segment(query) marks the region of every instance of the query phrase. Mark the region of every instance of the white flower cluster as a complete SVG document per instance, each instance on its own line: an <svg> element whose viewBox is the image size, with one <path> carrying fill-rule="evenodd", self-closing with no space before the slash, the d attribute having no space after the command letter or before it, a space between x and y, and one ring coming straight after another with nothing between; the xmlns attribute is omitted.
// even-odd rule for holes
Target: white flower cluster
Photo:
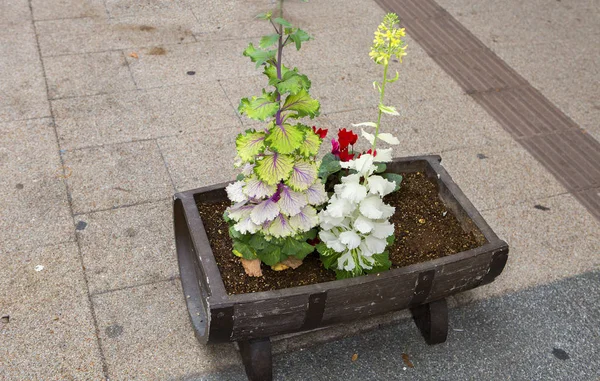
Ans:
<svg viewBox="0 0 600 381"><path fill-rule="evenodd" d="M319 213L320 224L321 230L319 236L326 246L336 252L342 254L338 259L337 266L338 270L352 271L358 266L363 269L371 269L375 262L373 255L383 253L387 244L386 238L394 234L394 226L389 222L389 218L394 214L395 208L384 203L382 198L395 190L395 183L375 174L376 166L374 161L391 161L391 149L378 151L376 157L370 154L363 154L357 159L340 163L342 167L357 171L341 179L342 183L335 186L335 192L330 199L326 208Z"/></svg>

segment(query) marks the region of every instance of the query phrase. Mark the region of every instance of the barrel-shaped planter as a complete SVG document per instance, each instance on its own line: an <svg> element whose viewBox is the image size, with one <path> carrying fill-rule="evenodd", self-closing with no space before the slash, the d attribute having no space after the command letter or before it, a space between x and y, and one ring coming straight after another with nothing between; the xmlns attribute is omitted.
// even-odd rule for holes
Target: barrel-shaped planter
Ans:
<svg viewBox="0 0 600 381"><path fill-rule="evenodd" d="M412 309L418 325L429 343L445 341L447 328L447 313L444 298L491 282L502 272L508 256L508 245L499 239L441 165L439 155L396 159L387 165L387 171L395 173L422 172L438 185L439 197L460 222L464 230L474 233L482 245L477 248L429 261L391 270L377 274L279 290L236 295L227 294L197 208L197 202L211 203L227 200L225 189L227 183L210 186L176 194L174 198L174 225L181 280L192 324L198 339L203 343L238 341L249 377L253 379L270 379L270 347L264 343L271 336L308 330L408 308Z"/></svg>

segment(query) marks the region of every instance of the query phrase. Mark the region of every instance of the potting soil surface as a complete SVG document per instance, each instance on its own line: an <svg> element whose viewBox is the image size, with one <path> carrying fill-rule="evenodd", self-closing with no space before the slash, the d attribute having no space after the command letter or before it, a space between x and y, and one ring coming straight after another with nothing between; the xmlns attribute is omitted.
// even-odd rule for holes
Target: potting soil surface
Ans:
<svg viewBox="0 0 600 381"><path fill-rule="evenodd" d="M481 246L474 234L465 232L456 218L438 197L437 186L421 172L405 174L400 189L384 198L387 203L397 208L390 221L395 225L395 242L388 248L393 269L442 257ZM280 289L335 280L335 273L323 267L316 252L306 257L302 265L294 270L274 271L266 265L262 265L263 277L251 277L246 274L238 258L232 254L232 241L228 234L228 225L222 218L223 213L230 203L222 202L212 204L198 203L198 208L227 292L231 294L237 294Z"/></svg>

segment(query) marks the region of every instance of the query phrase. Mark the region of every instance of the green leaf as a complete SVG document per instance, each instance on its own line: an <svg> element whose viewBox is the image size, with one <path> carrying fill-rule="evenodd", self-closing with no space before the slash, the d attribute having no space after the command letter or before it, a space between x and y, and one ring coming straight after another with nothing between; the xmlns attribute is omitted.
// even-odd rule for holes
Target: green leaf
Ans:
<svg viewBox="0 0 600 381"><path fill-rule="evenodd" d="M256 155L263 151L265 147L264 141L266 136L264 132L256 132L252 130L248 130L245 134L239 134L236 139L236 144L237 152L241 159L246 162L254 159Z"/></svg>
<svg viewBox="0 0 600 381"><path fill-rule="evenodd" d="M365 273L376 273L388 270L391 268L392 263L389 259L389 254L387 250L382 253L378 254L374 254L372 257L375 261L371 269L365 269Z"/></svg>
<svg viewBox="0 0 600 381"><path fill-rule="evenodd" d="M257 253L258 258L267 265L271 266L276 264L281 261L281 250L279 246L273 245L269 245Z"/></svg>
<svg viewBox="0 0 600 381"><path fill-rule="evenodd" d="M270 185L274 185L283 180L287 180L290 176L293 168L294 162L293 158L287 155L275 153L274 154L265 156L263 159L258 161L255 168L256 173L260 179Z"/></svg>
<svg viewBox="0 0 600 381"><path fill-rule="evenodd" d="M236 176L236 181L241 181L245 179L245 175L241 173Z"/></svg>
<svg viewBox="0 0 600 381"><path fill-rule="evenodd" d="M315 134L311 128L305 126L305 138L304 142L300 145L299 150L300 154L307 158L312 157L317 155L322 141L319 135Z"/></svg>
<svg viewBox="0 0 600 381"><path fill-rule="evenodd" d="M318 169L313 161L301 160L297 160L293 165L293 169L291 174L287 180L286 185L290 186L294 190L300 192L304 191L310 187L314 183L317 178Z"/></svg>
<svg viewBox="0 0 600 381"><path fill-rule="evenodd" d="M271 34L262 37L259 43L259 47L263 49L265 49L271 46L277 42L279 38L279 34Z"/></svg>
<svg viewBox="0 0 600 381"><path fill-rule="evenodd" d="M376 165L375 173L383 173L387 169L387 165L384 163L374 163L375 167Z"/></svg>
<svg viewBox="0 0 600 381"><path fill-rule="evenodd" d="M391 79L387 79L386 82L391 83L396 82L399 78L399 74L400 73L396 72L396 76L395 77Z"/></svg>
<svg viewBox="0 0 600 381"><path fill-rule="evenodd" d="M269 20L272 16L272 12L268 12L264 13L261 13L256 16L256 18L264 20Z"/></svg>
<svg viewBox="0 0 600 381"><path fill-rule="evenodd" d="M297 127L289 124L284 124L282 125L275 125L269 129L269 133L266 139L267 145L268 143L271 149L281 154L290 154L300 147L304 139L304 132Z"/></svg>
<svg viewBox="0 0 600 381"><path fill-rule="evenodd" d="M254 96L250 99L246 98L241 99L238 109L240 113L245 115L250 118L255 120L264 121L268 118L276 114L279 109L279 104L274 93L268 93L263 90L263 94L259 97Z"/></svg>
<svg viewBox="0 0 600 381"><path fill-rule="evenodd" d="M269 242L267 241L266 240L262 234L252 234L250 239L247 244L257 252L261 250L262 250L269 245Z"/></svg>
<svg viewBox="0 0 600 381"><path fill-rule="evenodd" d="M282 75L282 80L275 84L276 87L280 94L289 93L293 95L299 93L303 89L307 90L310 89L311 83L307 76L305 75L298 74L296 69L292 70L293 71L288 71Z"/></svg>
<svg viewBox="0 0 600 381"><path fill-rule="evenodd" d="M309 116L311 119L318 115L320 106L319 102L315 99L311 98L307 91L308 90L303 89L296 94L290 94L286 99L282 108L282 110L291 111L296 111L296 114L292 117L301 118L299 117Z"/></svg>
<svg viewBox="0 0 600 381"><path fill-rule="evenodd" d="M249 57L251 61L256 63L256 68L265 63L270 60L275 58L277 51L276 49L267 51L258 49L255 48L251 42L248 47L244 50L243 55Z"/></svg>
<svg viewBox="0 0 600 381"><path fill-rule="evenodd" d="M399 190L403 177L401 175L393 173L385 173L381 176L390 181L393 181L396 185L394 192L398 190Z"/></svg>
<svg viewBox="0 0 600 381"><path fill-rule="evenodd" d="M400 115L397 111L395 107L391 106L386 106L382 104L379 104L379 110L380 110L384 113L391 115L395 115L396 116Z"/></svg>
<svg viewBox="0 0 600 381"><path fill-rule="evenodd" d="M289 35L290 40L291 40L295 43L297 51L298 50L300 50L302 42L308 41L312 38L306 32L300 29L297 29L296 32Z"/></svg>
<svg viewBox="0 0 600 381"><path fill-rule="evenodd" d="M327 247L325 243L321 242L315 246L320 255L320 259L326 269L337 269L337 262L338 258L342 255L342 253L338 253L331 249Z"/></svg>
<svg viewBox="0 0 600 381"><path fill-rule="evenodd" d="M238 252L242 254L243 258L249 260L256 259L257 257L256 252L247 244L238 240L234 239L233 245L233 249Z"/></svg>
<svg viewBox="0 0 600 381"><path fill-rule="evenodd" d="M282 254L289 257L290 256L295 257L299 259L304 259L306 256L314 251L314 247L307 243L291 237L285 238L282 248Z"/></svg>
<svg viewBox="0 0 600 381"><path fill-rule="evenodd" d="M275 17L272 21L276 23L284 26L285 27L292 27L292 24L290 23L286 20L282 18L278 17L276 19Z"/></svg>
<svg viewBox="0 0 600 381"><path fill-rule="evenodd" d="M332 174L337 172L341 170L340 160L330 153L326 153L323 158L321 164L319 168L318 176L324 184L328 177Z"/></svg>

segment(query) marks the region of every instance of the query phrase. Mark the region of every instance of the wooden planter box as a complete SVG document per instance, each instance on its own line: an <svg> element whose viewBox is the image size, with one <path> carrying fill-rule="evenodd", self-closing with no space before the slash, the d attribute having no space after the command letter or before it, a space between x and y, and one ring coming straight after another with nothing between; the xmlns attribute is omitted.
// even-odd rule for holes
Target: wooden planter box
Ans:
<svg viewBox="0 0 600 381"><path fill-rule="evenodd" d="M271 363L270 336L308 330L407 308L411 308L416 323L428 343L433 344L445 341L448 327L445 297L492 282L502 272L508 257L508 245L499 239L441 165L439 155L396 159L387 165L387 171L396 173L421 172L438 184L439 197L460 222L465 231L472 231L481 241L481 247L433 260L383 272L379 274L279 290L235 295L227 295L196 205L198 201L211 203L227 200L224 183L179 193L174 196L174 225L181 280L191 321L198 339L202 343L238 341L248 376L252 380L271 380Z"/></svg>

